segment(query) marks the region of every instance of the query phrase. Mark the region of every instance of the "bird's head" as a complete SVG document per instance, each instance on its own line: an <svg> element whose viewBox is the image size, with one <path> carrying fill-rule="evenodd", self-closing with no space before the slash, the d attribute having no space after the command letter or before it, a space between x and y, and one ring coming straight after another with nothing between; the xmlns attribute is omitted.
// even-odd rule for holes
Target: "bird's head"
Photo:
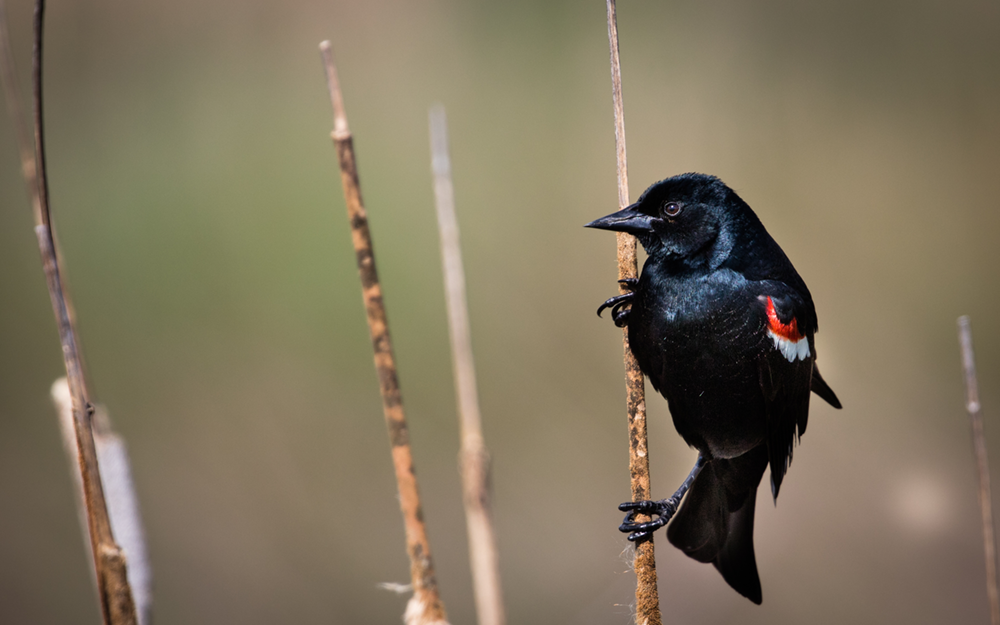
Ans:
<svg viewBox="0 0 1000 625"><path fill-rule="evenodd" d="M749 208L732 190L716 177L697 173L688 173L669 178L653 184L642 194L637 202L621 210L586 224L589 227L629 233L636 236L650 257L665 260L676 260L692 266L717 267L727 259L735 244L735 235L740 229L737 224L744 221L746 213L752 214Z"/></svg>

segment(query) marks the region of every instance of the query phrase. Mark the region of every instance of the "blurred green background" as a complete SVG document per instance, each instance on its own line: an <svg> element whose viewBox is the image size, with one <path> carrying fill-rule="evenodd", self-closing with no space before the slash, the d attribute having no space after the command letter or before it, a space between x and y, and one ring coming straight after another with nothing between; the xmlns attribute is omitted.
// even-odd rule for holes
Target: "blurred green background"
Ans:
<svg viewBox="0 0 1000 625"><path fill-rule="evenodd" d="M48 153L53 207L93 386L129 445L154 567L157 623L398 623L406 600L375 585L408 580L402 525L330 132L332 121L316 44L326 37L334 42L386 296L439 583L453 624L474 622L457 463L458 439L429 165L427 110L436 101L447 107L486 439L494 458L495 510L509 623L629 623L634 584L616 505L629 497L620 332L593 312L615 289L614 237L580 227L617 207L605 10L603 2L227 2L51 2L46 63ZM690 170L718 174L752 205L813 290L821 322L818 344L822 370L846 407L839 413L818 401L776 508L761 491L755 537L765 602L758 608L730 590L715 571L659 541L660 594L672 623L985 623L987 616L979 514L955 327L958 314L972 317L995 484L1000 482L1000 243L1000 5L986 0L621 2L619 16L632 198L657 179ZM89 623L99 619L49 388L63 367L9 122L3 115L0 132L0 623ZM664 399L649 396L653 494L667 497L685 476L696 455L674 434ZM30 2L11 0L8 7L25 91L30 50Z"/></svg>

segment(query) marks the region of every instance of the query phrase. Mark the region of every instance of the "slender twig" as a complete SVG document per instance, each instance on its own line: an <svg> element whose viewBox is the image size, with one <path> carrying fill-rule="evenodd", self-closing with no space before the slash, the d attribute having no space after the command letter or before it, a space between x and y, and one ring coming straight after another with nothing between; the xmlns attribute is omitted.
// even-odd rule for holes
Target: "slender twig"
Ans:
<svg viewBox="0 0 1000 625"><path fill-rule="evenodd" d="M647 446L646 417L643 375L629 345L627 328L623 333L626 380L631 486L633 501L649 500L651 495ZM629 203L626 150L615 0L607 0L607 13L614 109L619 209L625 208ZM651 537L636 544L634 566L637 578L636 599L636 625L658 625L661 621L656 574L654 544ZM626 233L617 233L618 279L622 280L637 277L636 237ZM642 517L643 522L649 517Z"/></svg>
<svg viewBox="0 0 1000 625"><path fill-rule="evenodd" d="M475 600L479 625L504 625L505 616L499 571L497 543L492 516L489 479L490 457L483 438L471 341L464 273L455 208L445 111L439 104L430 110L430 128L432 168L440 237L445 290L461 436L460 462Z"/></svg>
<svg viewBox="0 0 1000 625"><path fill-rule="evenodd" d="M411 567L411 577L414 593L407 607L405 618L408 625L428 625L446 622L445 608L439 596L422 511L409 440L408 427L403 409L383 298L377 273L368 222L360 191L352 137L348 125L330 43L326 41L320 43L334 115L334 128L332 135L338 157L344 193L362 287L362 293L373 347L385 418L389 434Z"/></svg>
<svg viewBox="0 0 1000 625"><path fill-rule="evenodd" d="M42 101L42 52L44 17L44 0L36 0L34 22L33 81L35 155L32 164L24 161L27 151L22 143L22 166L32 199L36 220L35 228L47 284L57 323L71 397L74 427L91 544L100 606L105 623L115 625L137 623L137 613L127 576L125 555L114 540L100 474L92 427L94 409L87 386L72 311L63 281L50 215L45 160ZM3 48L5 68L3 75L9 95L8 102L15 96L9 93L17 79L9 55L9 46ZM23 123L19 117L13 120L15 125ZM15 106L11 116L17 115L19 107Z"/></svg>
<svg viewBox="0 0 1000 625"><path fill-rule="evenodd" d="M966 408L970 418L978 474L979 492L987 582L987 592L989 599L992 625L1000 625L1000 594L997 583L997 558L992 515L992 506L990 480L987 451L980 406L970 323L968 316L963 316L958 319L958 328L967 396Z"/></svg>
<svg viewBox="0 0 1000 625"><path fill-rule="evenodd" d="M128 577L137 608L139 625L152 622L152 570L149 562L140 510L133 482L130 463L124 439L112 430L109 416L101 405L96 407L93 423L95 445L113 533L128 558ZM66 452L71 461L71 472L76 489L81 523L85 536L89 534L81 477L77 460L79 452L75 434L71 395L66 377L61 377L52 385L51 396L56 407Z"/></svg>

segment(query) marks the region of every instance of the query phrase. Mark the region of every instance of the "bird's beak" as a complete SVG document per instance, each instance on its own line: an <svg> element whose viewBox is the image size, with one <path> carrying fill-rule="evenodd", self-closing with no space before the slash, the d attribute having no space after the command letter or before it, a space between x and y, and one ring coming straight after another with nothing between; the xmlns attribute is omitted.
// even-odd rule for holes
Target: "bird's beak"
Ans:
<svg viewBox="0 0 1000 625"><path fill-rule="evenodd" d="M637 204L633 204L619 211L585 224L585 227L602 229L628 233L638 235L650 232L652 228L652 217L640 211Z"/></svg>

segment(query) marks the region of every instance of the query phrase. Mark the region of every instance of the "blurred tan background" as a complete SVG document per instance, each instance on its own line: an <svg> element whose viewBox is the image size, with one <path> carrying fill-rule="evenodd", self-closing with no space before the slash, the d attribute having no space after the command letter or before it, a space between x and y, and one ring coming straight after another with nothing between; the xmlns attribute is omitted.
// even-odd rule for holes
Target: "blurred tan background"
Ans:
<svg viewBox="0 0 1000 625"><path fill-rule="evenodd" d="M457 464L458 442L428 155L427 107L438 100L447 106L485 431L494 459L495 506L509 623L629 623L634 584L615 505L629 497L620 332L593 312L615 289L613 236L580 227L615 208L615 172L604 2L134 2L51 2L46 65L48 150L54 211L93 385L130 447L154 567L157 623L398 623L406 600L375 585L409 581L400 516L330 132L332 122L317 47L323 37L334 41L386 295L438 577L453 624L474 622ZM619 12L632 198L657 179L690 170L718 174L750 203L805 277L818 307L821 369L846 406L840 413L818 401L776 508L761 491L755 536L765 604L757 608L728 588L716 572L657 542L663 608L677 623L968 623L988 620L978 510L955 327L957 315L971 314L995 481L1000 484L1000 5L986 0L709 2L621 2ZM0 132L0 623L89 623L99 619L49 388L64 371L7 115ZM685 477L695 456L674 433L664 399L649 397L653 494L665 498ZM25 89L30 51L30 2L11 0L9 10Z"/></svg>

